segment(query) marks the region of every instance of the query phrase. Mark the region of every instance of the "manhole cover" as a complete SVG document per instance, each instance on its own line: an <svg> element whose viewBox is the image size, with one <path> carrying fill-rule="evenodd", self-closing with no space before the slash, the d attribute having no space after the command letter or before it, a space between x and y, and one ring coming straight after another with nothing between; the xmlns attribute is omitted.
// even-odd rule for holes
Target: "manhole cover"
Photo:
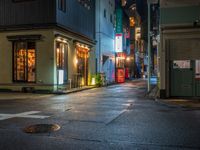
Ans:
<svg viewBox="0 0 200 150"><path fill-rule="evenodd" d="M31 125L23 129L24 132L27 133L47 133L59 130L60 128L60 126L56 124L38 124L34 125Z"/></svg>

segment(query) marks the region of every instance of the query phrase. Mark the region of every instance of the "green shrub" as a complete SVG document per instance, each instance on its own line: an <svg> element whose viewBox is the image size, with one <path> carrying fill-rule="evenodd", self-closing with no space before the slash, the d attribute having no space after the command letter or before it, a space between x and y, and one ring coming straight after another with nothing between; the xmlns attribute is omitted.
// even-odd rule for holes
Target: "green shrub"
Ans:
<svg viewBox="0 0 200 150"><path fill-rule="evenodd" d="M100 73L98 73L95 77L96 86L99 87L103 85L103 84Z"/></svg>

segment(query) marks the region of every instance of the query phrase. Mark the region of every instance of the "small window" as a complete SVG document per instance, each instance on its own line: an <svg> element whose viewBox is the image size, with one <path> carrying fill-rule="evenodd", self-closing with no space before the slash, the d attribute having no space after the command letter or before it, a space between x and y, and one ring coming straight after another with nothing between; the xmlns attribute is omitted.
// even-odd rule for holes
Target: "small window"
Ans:
<svg viewBox="0 0 200 150"><path fill-rule="evenodd" d="M58 0L58 9L64 12L66 12L66 0Z"/></svg>
<svg viewBox="0 0 200 150"><path fill-rule="evenodd" d="M65 56L64 58L65 45L62 43L57 43L56 46L56 50L57 56L56 54L57 58L57 68L60 69L64 69L64 60Z"/></svg>
<svg viewBox="0 0 200 150"><path fill-rule="evenodd" d="M110 17L110 21L112 24L113 20L112 22L113 18L111 13Z"/></svg>
<svg viewBox="0 0 200 150"><path fill-rule="evenodd" d="M57 40L56 45L56 60L57 70L59 70L63 71L63 75L65 75L61 78L63 78L64 83L67 83L68 79L68 64L67 55L68 57L67 52L68 52L67 49L67 45L66 43L58 42Z"/></svg>
<svg viewBox="0 0 200 150"><path fill-rule="evenodd" d="M35 42L19 42L17 41L13 43L13 63L14 61L13 66L14 64L13 69L14 69L13 73L13 78L14 82L35 82L36 78L36 57Z"/></svg>
<svg viewBox="0 0 200 150"><path fill-rule="evenodd" d="M106 9L104 9L104 18L106 18Z"/></svg>

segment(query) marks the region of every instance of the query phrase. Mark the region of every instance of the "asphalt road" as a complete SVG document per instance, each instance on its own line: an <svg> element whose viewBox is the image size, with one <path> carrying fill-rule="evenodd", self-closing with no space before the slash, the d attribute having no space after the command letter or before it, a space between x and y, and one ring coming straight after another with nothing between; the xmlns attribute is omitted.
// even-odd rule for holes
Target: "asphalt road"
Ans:
<svg viewBox="0 0 200 150"><path fill-rule="evenodd" d="M87 150L141 150L173 150L183 149L187 150L200 149L200 111L187 108L183 108L170 106L144 98L146 87L145 81L135 81L128 83L93 89L67 95L49 95L28 97L23 99L17 98L11 92L12 98L0 100L0 150ZM59 131L44 133L26 133L22 131L27 126L35 124L57 124L61 127Z"/></svg>

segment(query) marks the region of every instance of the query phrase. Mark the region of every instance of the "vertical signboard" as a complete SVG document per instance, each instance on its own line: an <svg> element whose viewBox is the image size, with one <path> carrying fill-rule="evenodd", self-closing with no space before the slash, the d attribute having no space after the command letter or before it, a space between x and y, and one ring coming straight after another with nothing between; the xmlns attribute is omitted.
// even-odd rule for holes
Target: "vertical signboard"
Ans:
<svg viewBox="0 0 200 150"><path fill-rule="evenodd" d="M64 83L64 70L58 70L58 84L60 85Z"/></svg>
<svg viewBox="0 0 200 150"><path fill-rule="evenodd" d="M121 8L117 8L116 11L116 33L123 33L122 23L123 19L123 13Z"/></svg>
<svg viewBox="0 0 200 150"><path fill-rule="evenodd" d="M118 52L122 52L123 51L123 47L122 42L123 38L122 40L123 36L121 35L123 35L121 32L120 34L116 34L115 39L115 51Z"/></svg>

